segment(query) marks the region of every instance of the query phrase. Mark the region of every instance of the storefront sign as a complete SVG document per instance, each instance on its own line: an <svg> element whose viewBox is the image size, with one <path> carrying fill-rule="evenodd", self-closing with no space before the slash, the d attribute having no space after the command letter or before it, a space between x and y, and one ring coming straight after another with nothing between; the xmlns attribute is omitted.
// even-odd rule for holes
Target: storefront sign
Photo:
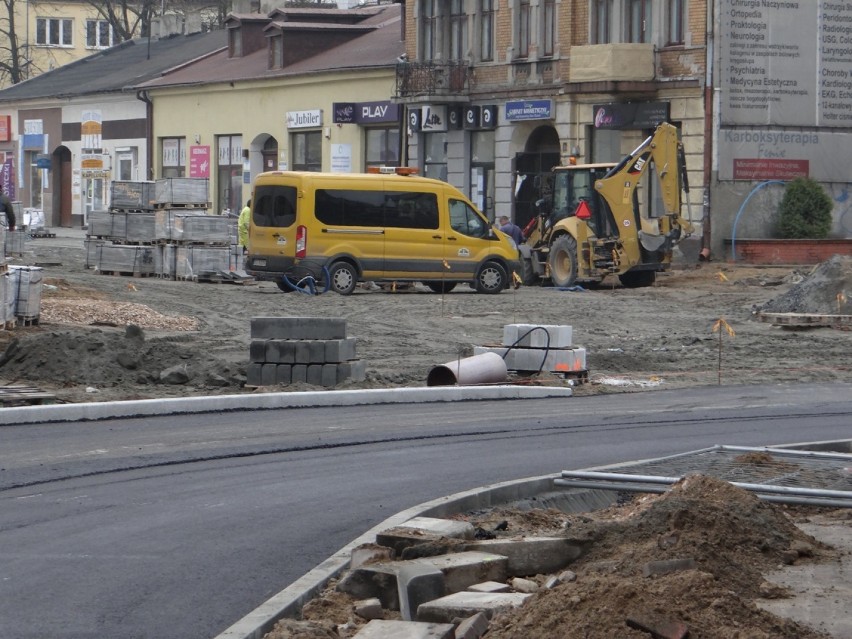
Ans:
<svg viewBox="0 0 852 639"><path fill-rule="evenodd" d="M352 171L352 146L349 144L331 144L331 172L336 173L348 173Z"/></svg>
<svg viewBox="0 0 852 639"><path fill-rule="evenodd" d="M96 154L81 154L81 169L98 170L104 170L103 157L100 153Z"/></svg>
<svg viewBox="0 0 852 639"><path fill-rule="evenodd" d="M11 116L7 115L0 115L0 142L7 142L11 141Z"/></svg>
<svg viewBox="0 0 852 639"><path fill-rule="evenodd" d="M645 102L643 103L615 103L593 106L594 120L594 126L598 129L652 129L662 122L669 121L670 117L670 102Z"/></svg>
<svg viewBox="0 0 852 639"><path fill-rule="evenodd" d="M200 145L198 146L190 146L189 178L210 178L210 145Z"/></svg>
<svg viewBox="0 0 852 639"><path fill-rule="evenodd" d="M733 179L753 181L758 180L792 180L798 177L809 177L809 161L792 159L768 159L752 158L750 159L733 159Z"/></svg>
<svg viewBox="0 0 852 639"><path fill-rule="evenodd" d="M0 165L0 185L2 185L3 192L13 201L16 200L13 159L11 155L7 155L2 165Z"/></svg>
<svg viewBox="0 0 852 639"><path fill-rule="evenodd" d="M464 108L464 129L491 129L495 128L496 124L497 107L494 105L476 106L472 105Z"/></svg>
<svg viewBox="0 0 852 639"><path fill-rule="evenodd" d="M399 105L386 101L357 103L351 102L340 103L333 103L333 122L340 124L346 123L365 124L374 124L392 122L398 122L400 114Z"/></svg>
<svg viewBox="0 0 852 639"><path fill-rule="evenodd" d="M37 154L36 157L36 168L41 169L51 169L51 159L49 155L43 154Z"/></svg>
<svg viewBox="0 0 852 639"><path fill-rule="evenodd" d="M442 132L447 130L447 109L446 105L422 106L421 121L421 130L425 132Z"/></svg>
<svg viewBox="0 0 852 639"><path fill-rule="evenodd" d="M302 128L310 128L322 126L322 110L310 110L308 111L303 111L287 112L287 126L289 129Z"/></svg>
<svg viewBox="0 0 852 639"><path fill-rule="evenodd" d="M505 106L506 118L509 121L518 121L531 120L552 119L552 100L530 100L528 101L519 101L507 102Z"/></svg>

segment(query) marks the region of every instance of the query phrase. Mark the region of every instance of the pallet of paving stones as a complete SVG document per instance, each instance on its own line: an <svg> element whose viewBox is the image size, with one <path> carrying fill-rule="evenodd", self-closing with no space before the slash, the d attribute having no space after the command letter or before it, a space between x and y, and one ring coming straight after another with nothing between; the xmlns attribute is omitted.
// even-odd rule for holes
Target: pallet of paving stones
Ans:
<svg viewBox="0 0 852 639"><path fill-rule="evenodd" d="M162 178L155 181L155 205L156 209L169 208L210 208L211 204L208 199L209 183L208 178Z"/></svg>
<svg viewBox="0 0 852 639"><path fill-rule="evenodd" d="M151 181L119 181L111 181L111 193L110 202L112 207L116 209L127 209L135 211L145 211L150 212L154 207L154 202L156 198L156 191L155 182Z"/></svg>
<svg viewBox="0 0 852 639"><path fill-rule="evenodd" d="M795 313L764 313L758 313L758 318L761 322L770 323L775 326L780 326L790 328L815 328L822 327L845 328L847 329L852 328L852 315L830 314Z"/></svg>
<svg viewBox="0 0 852 639"><path fill-rule="evenodd" d="M34 239L50 238L54 238L56 237L55 233L49 232L43 229L38 230L33 230L29 231L30 237Z"/></svg>
<svg viewBox="0 0 852 639"><path fill-rule="evenodd" d="M56 396L50 393L41 390L35 387L19 385L10 385L8 386L0 386L0 403L4 406L50 404L56 402Z"/></svg>

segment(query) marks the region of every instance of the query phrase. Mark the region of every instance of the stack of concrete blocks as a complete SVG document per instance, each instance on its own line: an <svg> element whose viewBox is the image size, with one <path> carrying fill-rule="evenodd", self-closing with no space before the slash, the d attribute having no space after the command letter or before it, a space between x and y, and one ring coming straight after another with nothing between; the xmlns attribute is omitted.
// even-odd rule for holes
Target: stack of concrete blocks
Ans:
<svg viewBox="0 0 852 639"><path fill-rule="evenodd" d="M158 240L167 242L163 247L163 276L173 279L191 279L216 277L231 270L231 255L228 224L227 218L182 209L162 209L157 211L156 235Z"/></svg>
<svg viewBox="0 0 852 639"><path fill-rule="evenodd" d="M205 208L209 208L208 194L209 186L207 178L166 178L155 180L155 200L158 205L180 204L185 205L193 205Z"/></svg>
<svg viewBox="0 0 852 639"><path fill-rule="evenodd" d="M155 200L155 183L152 181L111 181L111 208L119 210L129 210L148 211L153 209L153 203Z"/></svg>
<svg viewBox="0 0 852 639"><path fill-rule="evenodd" d="M43 269L39 267L10 265L7 274L3 276L5 281L4 302L4 323L17 318L24 323L36 322L40 316L43 281Z"/></svg>
<svg viewBox="0 0 852 639"><path fill-rule="evenodd" d="M227 273L230 269L230 250L228 246L205 245L190 245L177 245L174 252L174 264L173 271L175 279L205 279L214 278L223 273Z"/></svg>
<svg viewBox="0 0 852 639"><path fill-rule="evenodd" d="M23 230L18 230L10 231L6 230L4 241L4 251L6 256L13 256L22 257L26 249L26 243L29 235Z"/></svg>
<svg viewBox="0 0 852 639"><path fill-rule="evenodd" d="M474 355L490 352L496 353L503 357L509 371L527 374L545 371L567 375L586 372L586 349L572 344L572 326L566 325L511 324L504 326L503 347L474 347Z"/></svg>
<svg viewBox="0 0 852 639"><path fill-rule="evenodd" d="M356 338L346 338L345 320L341 319L302 317L258 317L251 320L250 363L247 370L247 385L252 387L306 383L318 386L333 387L348 379L363 381L366 375L366 361L356 358Z"/></svg>
<svg viewBox="0 0 852 639"><path fill-rule="evenodd" d="M157 275L162 268L161 259L161 252L158 246L145 245L103 244L96 247L96 253L95 268L105 273L124 273L136 276L150 276Z"/></svg>
<svg viewBox="0 0 852 639"><path fill-rule="evenodd" d="M154 212L135 212L133 213L128 213L126 219L126 232L124 240L128 243L148 244L153 242L155 238L155 216Z"/></svg>

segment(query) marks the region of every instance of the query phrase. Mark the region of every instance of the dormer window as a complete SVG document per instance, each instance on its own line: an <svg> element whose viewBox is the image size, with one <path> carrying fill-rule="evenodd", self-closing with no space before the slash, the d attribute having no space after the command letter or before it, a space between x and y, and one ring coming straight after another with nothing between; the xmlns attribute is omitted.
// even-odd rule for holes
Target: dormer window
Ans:
<svg viewBox="0 0 852 639"><path fill-rule="evenodd" d="M229 58L237 58L242 56L242 36L241 29L238 27L229 29Z"/></svg>
<svg viewBox="0 0 852 639"><path fill-rule="evenodd" d="M280 33L269 38L269 69L278 69L283 67L283 35Z"/></svg>

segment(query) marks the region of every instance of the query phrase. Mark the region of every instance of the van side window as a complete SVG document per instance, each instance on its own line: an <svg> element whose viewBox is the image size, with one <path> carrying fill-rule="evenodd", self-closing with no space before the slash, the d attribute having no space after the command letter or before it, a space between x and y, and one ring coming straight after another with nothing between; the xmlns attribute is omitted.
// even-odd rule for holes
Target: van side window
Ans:
<svg viewBox="0 0 852 639"><path fill-rule="evenodd" d="M297 191L295 187L285 186L258 186L255 191L252 209L252 221L256 226L267 227L290 227L296 222L296 199Z"/></svg>
<svg viewBox="0 0 852 639"><path fill-rule="evenodd" d="M315 193L315 215L318 221L330 226L362 226L379 227L384 226L383 205L384 195L382 191L347 190L327 189L317 189Z"/></svg>
<svg viewBox="0 0 852 639"><path fill-rule="evenodd" d="M488 236L489 226L468 204L462 201L450 199L449 203L450 215L450 223L453 230L468 236L478 238L483 238Z"/></svg>
<svg viewBox="0 0 852 639"><path fill-rule="evenodd" d="M387 192L385 199L385 226L397 228L428 229L439 229L439 218L437 200L437 195L433 193L403 192Z"/></svg>

